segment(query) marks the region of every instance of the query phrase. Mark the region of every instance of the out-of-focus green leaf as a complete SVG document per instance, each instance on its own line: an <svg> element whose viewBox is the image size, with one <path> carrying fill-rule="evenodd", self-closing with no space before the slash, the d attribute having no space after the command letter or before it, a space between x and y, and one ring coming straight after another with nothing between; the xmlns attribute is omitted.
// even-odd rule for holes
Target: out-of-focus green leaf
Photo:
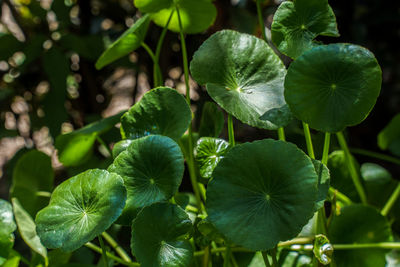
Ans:
<svg viewBox="0 0 400 267"><path fill-rule="evenodd" d="M98 34L96 35L84 35L80 36L70 33L62 36L59 42L62 46L71 50L77 53L78 55L91 61L95 61L101 54L104 48L103 45L103 41L102 36Z"/></svg>
<svg viewBox="0 0 400 267"><path fill-rule="evenodd" d="M0 33L0 60L4 60L6 61L16 52L21 50L23 46L23 43L17 40L12 34Z"/></svg>
<svg viewBox="0 0 400 267"><path fill-rule="evenodd" d="M378 145L382 150L386 150L388 149L394 154L398 156L400 156L400 114L397 114L388 124L378 135Z"/></svg>
<svg viewBox="0 0 400 267"><path fill-rule="evenodd" d="M17 227L14 221L13 211L10 203L0 198L0 266L6 261L9 256L10 249L11 249L14 243L14 237L13 233Z"/></svg>
<svg viewBox="0 0 400 267"><path fill-rule="evenodd" d="M203 107L201 119L199 129L199 136L202 137L219 137L223 129L224 125L224 116L222 110L220 110L216 104L212 102L206 102Z"/></svg>

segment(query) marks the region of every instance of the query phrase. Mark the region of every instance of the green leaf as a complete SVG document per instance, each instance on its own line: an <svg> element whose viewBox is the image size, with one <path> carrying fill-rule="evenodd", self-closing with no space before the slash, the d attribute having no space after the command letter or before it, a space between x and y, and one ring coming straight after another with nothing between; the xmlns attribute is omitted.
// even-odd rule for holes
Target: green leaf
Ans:
<svg viewBox="0 0 400 267"><path fill-rule="evenodd" d="M203 107L201 119L199 129L199 136L202 137L206 136L209 137L219 137L223 129L224 125L224 116L222 112L215 103L211 102L206 102Z"/></svg>
<svg viewBox="0 0 400 267"><path fill-rule="evenodd" d="M78 130L65 134L57 136L55 146L58 151L58 155L60 162L62 162L64 166L76 166L84 164L91 156L93 146L96 140L97 136L112 129L116 123L118 123L123 113L122 112L112 116L108 117L95 122L88 125Z"/></svg>
<svg viewBox="0 0 400 267"><path fill-rule="evenodd" d="M341 209L340 215L333 217L329 231L330 241L334 244L353 244L374 243L390 241L392 240L392 235L390 225L384 217L375 209L371 207L358 204L356 205L347 206ZM359 266L368 267L385 266L385 255L387 251L380 249L358 249L356 250L335 250L333 257L337 265L341 267Z"/></svg>
<svg viewBox="0 0 400 267"><path fill-rule="evenodd" d="M295 0L293 1L286 1L281 4L275 13L271 27L271 37L273 42L282 53L292 58L297 58L306 51L317 45L313 40L319 35L339 37L335 16L327 0Z"/></svg>
<svg viewBox="0 0 400 267"><path fill-rule="evenodd" d="M0 267L8 257L11 249L14 243L14 237L13 233L17 227L15 223L11 204L3 199L0 199Z"/></svg>
<svg viewBox="0 0 400 267"><path fill-rule="evenodd" d="M351 44L331 44L316 47L305 53L290 65L285 81L285 98L292 112L298 119L308 123L310 127L321 131L333 133L341 131L346 127L361 123L367 116L374 106L381 89L382 73L378 63L372 53L363 47Z"/></svg>
<svg viewBox="0 0 400 267"><path fill-rule="evenodd" d="M43 153L37 150L31 150L23 155L17 162L13 170L13 177L10 192L11 197L18 198L25 210L33 217L35 216L37 212L48 204L48 198L39 196L38 191L51 192L53 188L54 174L50 157Z"/></svg>
<svg viewBox="0 0 400 267"><path fill-rule="evenodd" d="M340 150L339 151L335 151L330 154L328 158L328 168L330 172L330 178L331 176L330 182L331 186L343 193L354 201L359 201L359 196L353 183L346 159L344 151ZM360 168L358 162L353 158L352 159L355 167L358 172Z"/></svg>
<svg viewBox="0 0 400 267"><path fill-rule="evenodd" d="M185 211L178 206L167 203L156 203L145 208L141 211L133 222L132 227L132 237L131 244L132 252L137 258L143 267L188 267L193 257L193 250L188 238L192 229L192 223Z"/></svg>
<svg viewBox="0 0 400 267"><path fill-rule="evenodd" d="M14 256L12 257L6 261L3 265L0 266L4 267L17 267L21 265L19 265L20 261L20 257L18 256Z"/></svg>
<svg viewBox="0 0 400 267"><path fill-rule="evenodd" d="M378 141L378 145L382 150L386 150L388 149L394 154L398 156L400 156L400 114L397 114L388 124L378 135L377 139Z"/></svg>
<svg viewBox="0 0 400 267"><path fill-rule="evenodd" d="M125 204L126 198L126 190L124 187L122 178L118 174L109 173L104 170L95 169L86 171L63 182L55 189L51 197L49 206L40 211L36 216L37 230L39 236L44 245L49 248L59 248L63 251L68 252L77 249L103 232L119 217Z"/></svg>
<svg viewBox="0 0 400 267"><path fill-rule="evenodd" d="M229 30L225 30L216 33L206 40L195 53L190 65L192 76L199 84L206 85L208 94L225 110L241 121L255 127L269 129L276 129L287 124L291 118L290 112L285 102L283 94L283 82L286 70L281 60L265 42L253 36ZM212 71L209 70L212 65Z"/></svg>
<svg viewBox="0 0 400 267"><path fill-rule="evenodd" d="M165 27L172 11L174 12L168 27L169 30L176 32L180 32L178 16L176 11L177 7L179 9L182 25L183 32L188 34L201 33L210 27L214 22L216 17L217 11L215 7L210 0L134 0L135 5L142 13L153 13L151 16L152 20L160 27Z"/></svg>
<svg viewBox="0 0 400 267"><path fill-rule="evenodd" d="M184 166L184 159L182 153L178 144L168 137L156 135L153 135L134 140L127 149L118 155L113 164L109 167L109 171L119 174L123 178L125 186L127 189L127 199L126 204L120 219L118 222L124 224L129 225L135 217L140 209L153 203L170 199L176 192L183 178Z"/></svg>
<svg viewBox="0 0 400 267"><path fill-rule="evenodd" d="M320 161L312 159L312 162L314 166L318 179L318 192L317 201L315 205L315 211L316 211L323 207L329 191L330 183L330 176L329 169Z"/></svg>
<svg viewBox="0 0 400 267"><path fill-rule="evenodd" d="M16 198L12 198L12 202L13 210L18 229L21 236L24 241L32 250L45 258L47 257L47 250L42 244L36 231L36 227L35 223L31 217L24 209Z"/></svg>
<svg viewBox="0 0 400 267"><path fill-rule="evenodd" d="M224 242L225 238L215 227L209 220L210 219L206 218L197 223L197 228L201 234L209 240L214 241L221 244L222 243Z"/></svg>
<svg viewBox="0 0 400 267"><path fill-rule="evenodd" d="M230 149L214 170L212 179L208 186L206 207L210 220L221 233L236 244L252 250L267 250L273 248L280 241L291 239L298 235L302 228L314 214L314 208L317 197L317 175L312 162L304 153L294 145L286 142L269 139L241 144Z"/></svg>
<svg viewBox="0 0 400 267"><path fill-rule="evenodd" d="M320 234L315 236L314 243L313 252L318 261L324 265L328 265L331 261L332 256L333 252L333 247L332 245L326 236Z"/></svg>
<svg viewBox="0 0 400 267"><path fill-rule="evenodd" d="M122 152L126 150L133 141L132 139L125 139L120 141L115 144L112 151L113 157L114 159Z"/></svg>
<svg viewBox="0 0 400 267"><path fill-rule="evenodd" d="M145 38L150 20L150 15L146 14L138 20L127 30L114 42L105 50L96 63L96 68L100 69L118 59L126 55L140 47Z"/></svg>
<svg viewBox="0 0 400 267"><path fill-rule="evenodd" d="M140 101L131 107L129 111L125 113L121 119L121 134L124 139L133 139L152 134L156 134L168 136L176 141L181 137L188 128L191 121L191 111L183 96L179 94L176 90L166 87L160 87L147 92Z"/></svg>
<svg viewBox="0 0 400 267"><path fill-rule="evenodd" d="M203 137L198 140L196 145L195 152L195 158L197 162L200 169L200 175L204 178L211 178L213 171L218 164L221 159L223 158L229 147L229 143L222 139L207 137Z"/></svg>

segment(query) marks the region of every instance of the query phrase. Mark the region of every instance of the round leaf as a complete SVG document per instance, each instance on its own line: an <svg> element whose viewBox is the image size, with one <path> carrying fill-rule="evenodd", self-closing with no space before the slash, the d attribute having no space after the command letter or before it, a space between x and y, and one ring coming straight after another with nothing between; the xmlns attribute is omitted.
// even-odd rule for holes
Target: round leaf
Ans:
<svg viewBox="0 0 400 267"><path fill-rule="evenodd" d="M286 1L281 4L275 13L272 25L271 26L271 37L273 42L282 53L292 58L296 58L316 45L313 41L318 35L333 36L339 36L337 28L335 16L327 0L296 0L294 1Z"/></svg>
<svg viewBox="0 0 400 267"><path fill-rule="evenodd" d="M317 196L317 176L311 161L302 151L292 144L281 141L267 139L259 141L238 145L230 149L214 170L212 179L208 186L206 205L210 220L221 233L236 244L252 250L267 250L272 248L279 242L295 237L314 214L314 207Z"/></svg>
<svg viewBox="0 0 400 267"><path fill-rule="evenodd" d="M0 267L8 257L9 252L12 247L14 243L14 237L13 233L17 227L15 223L11 204L3 199L0 199Z"/></svg>
<svg viewBox="0 0 400 267"><path fill-rule="evenodd" d="M113 43L105 50L96 63L96 68L100 69L118 59L139 48L144 40L150 20L149 15L145 15L138 20L126 31Z"/></svg>
<svg viewBox="0 0 400 267"><path fill-rule="evenodd" d="M118 155L113 164L109 167L109 171L119 174L123 178L127 191L127 201L119 222L120 223L129 225L136 215L140 208L147 206L155 202L167 200L173 196L177 190L182 180L184 169L184 159L182 153L178 144L168 137L155 135L133 140L127 149Z"/></svg>
<svg viewBox="0 0 400 267"><path fill-rule="evenodd" d="M212 172L219 162L224 156L229 147L229 143L222 139L207 137L203 137L198 140L195 150L195 158L197 162L200 169L200 175L204 178L211 178Z"/></svg>
<svg viewBox="0 0 400 267"><path fill-rule="evenodd" d="M373 107L380 92L382 77L381 70L373 54L366 49L356 45L348 44L330 44L316 47L305 53L290 65L285 81L285 98L293 114L299 119L307 123L313 128L321 131L334 133L341 131L346 127L358 124L365 119Z"/></svg>
<svg viewBox="0 0 400 267"><path fill-rule="evenodd" d="M390 241L392 240L391 228L386 219L375 209L369 206L357 205L351 205L341 209L340 215L333 217L329 231L330 240L333 244L376 243ZM333 255L337 266L345 267L356 266L370 267L385 266L385 255L387 251L380 249L358 249L356 250L335 250Z"/></svg>
<svg viewBox="0 0 400 267"><path fill-rule="evenodd" d="M192 229L192 223L185 211L175 205L167 203L157 203L143 209L132 223L132 240L131 242L132 252L137 258L143 267L184 267L189 266L193 255L192 247L190 243L187 239Z"/></svg>
<svg viewBox="0 0 400 267"><path fill-rule="evenodd" d="M114 146L112 152L113 155L112 155L114 159L122 152L126 150L133 141L132 139L127 139L117 142Z"/></svg>
<svg viewBox="0 0 400 267"><path fill-rule="evenodd" d="M147 13L155 13L151 15L152 20L160 27L165 27L172 12L174 12L168 27L169 30L176 32L180 32L179 20L176 9L179 9L182 25L183 32L186 33L191 34L203 32L213 24L216 17L217 12L215 7L210 0L135 0L134 3L137 8L142 12Z"/></svg>
<svg viewBox="0 0 400 267"><path fill-rule="evenodd" d="M283 94L283 82L286 71L285 67L279 58L265 42L253 36L229 30L225 30L216 33L204 42L194 55L190 67L193 78L200 84L206 85L209 95L225 110L241 121L255 127L270 129L276 129L287 124L291 117L290 112L285 102ZM212 65L212 71L209 70Z"/></svg>
<svg viewBox="0 0 400 267"><path fill-rule="evenodd" d="M108 172L104 170L95 169L86 171L63 182L55 189L51 197L49 205L38 213L36 219L37 227L37 231L43 244L49 248L59 248L64 251L68 252L77 249L103 232L119 217L125 204L126 196L126 190L123 184L123 181L119 175Z"/></svg>
<svg viewBox="0 0 400 267"><path fill-rule="evenodd" d="M140 102L136 103L129 111L125 113L121 119L121 134L124 139L133 139L152 134L158 134L167 136L177 141L184 133L188 128L191 121L191 111L183 96L179 94L176 90L166 87L160 87L155 89L154 89L144 95Z"/></svg>

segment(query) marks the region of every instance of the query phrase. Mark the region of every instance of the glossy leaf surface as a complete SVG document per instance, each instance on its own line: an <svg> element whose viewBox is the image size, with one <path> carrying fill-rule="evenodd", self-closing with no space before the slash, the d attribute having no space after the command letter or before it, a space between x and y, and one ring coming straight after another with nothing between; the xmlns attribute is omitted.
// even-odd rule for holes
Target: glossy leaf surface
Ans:
<svg viewBox="0 0 400 267"><path fill-rule="evenodd" d="M42 152L35 150L31 150L23 155L18 161L13 171L13 179L10 191L11 197L14 197L20 200L21 204L24 208L31 216L35 216L37 212L48 204L48 198L38 196L38 191L51 192L53 187L54 173L52 167L51 158Z"/></svg>
<svg viewBox="0 0 400 267"><path fill-rule="evenodd" d="M36 231L36 227L35 223L31 217L24 209L16 198L13 198L12 201L13 210L15 218L18 228L20 234L25 243L35 252L44 257L47 257L47 249L43 246L39 237Z"/></svg>
<svg viewBox="0 0 400 267"><path fill-rule="evenodd" d="M210 0L134 0L134 4L141 12L148 13L153 13L151 16L152 20L160 27L165 27L172 11L174 12L168 27L169 30L176 32L180 31L178 16L176 10L179 9L182 24L183 32L191 34L203 32L212 25L216 17L217 10Z"/></svg>
<svg viewBox="0 0 400 267"><path fill-rule="evenodd" d="M374 106L381 89L382 72L373 54L365 48L350 44L331 44L318 46L305 53L290 65L285 81L285 98L293 114L299 119L309 124L311 128L325 132L335 133L342 130L346 127L361 123L367 116Z"/></svg>
<svg viewBox="0 0 400 267"><path fill-rule="evenodd" d="M329 232L330 240L333 244L374 243L392 241L391 227L385 218L374 208L368 206L358 205L351 205L341 209L341 214L333 218ZM386 251L381 249L358 249L356 250L335 250L333 255L337 266L345 267L356 266L370 267L385 266L385 257Z"/></svg>
<svg viewBox="0 0 400 267"><path fill-rule="evenodd" d="M125 204L126 196L126 190L123 184L123 180L119 175L102 170L96 169L86 171L63 182L55 189L51 197L49 205L38 213L36 219L37 227L37 231L43 244L49 248L59 248L66 252L75 250L93 239L107 229L120 215Z"/></svg>
<svg viewBox="0 0 400 267"><path fill-rule="evenodd" d="M319 35L332 36L339 36L337 28L335 16L327 0L296 0L292 1L286 1L281 4L275 14L271 28L271 36L273 42L282 53L292 58L296 58L316 45L318 45L312 41Z"/></svg>
<svg viewBox="0 0 400 267"><path fill-rule="evenodd" d="M120 153L109 168L109 171L119 174L123 178L125 186L127 189L127 201L119 222L123 224L129 225L136 215L140 208L144 207L156 202L167 200L173 196L177 190L182 180L184 168L184 161L182 153L178 144L168 137L156 135L153 135L134 140L124 152Z"/></svg>
<svg viewBox="0 0 400 267"><path fill-rule="evenodd" d="M398 156L400 156L400 113L393 118L392 119L384 129L379 133L378 138L378 146L383 150L389 149L392 153Z"/></svg>
<svg viewBox="0 0 400 267"><path fill-rule="evenodd" d="M188 128L191 121L191 111L183 96L179 94L176 90L166 87L159 87L145 94L141 100L132 107L129 111L125 113L121 119L121 134L124 139L133 139L152 134L156 134L168 136L176 141L181 137Z"/></svg>
<svg viewBox="0 0 400 267"><path fill-rule="evenodd" d="M283 82L286 70L282 62L270 47L262 40L253 36L229 30L225 30L216 33L204 42L193 56L190 67L193 78L201 85L206 85L208 94L225 110L241 121L255 127L269 129L276 129L287 124L291 118L290 112L285 102L283 94Z"/></svg>
<svg viewBox="0 0 400 267"><path fill-rule="evenodd" d="M193 255L192 247L188 239L192 230L192 223L185 211L178 206L167 203L156 203L145 208L141 211L133 222L132 227L132 240L131 242L132 252L137 258L143 267L184 267L189 266Z"/></svg>
<svg viewBox="0 0 400 267"><path fill-rule="evenodd" d="M96 68L100 69L118 59L139 48L144 40L150 20L150 15L145 15L139 19L114 42L104 51L96 63Z"/></svg>
<svg viewBox="0 0 400 267"><path fill-rule="evenodd" d="M10 203L0 198L0 267L2 263L3 264L8 257L10 249L11 249L14 243L14 237L13 233L17 227L14 221L13 211Z"/></svg>
<svg viewBox="0 0 400 267"><path fill-rule="evenodd" d="M213 171L222 158L223 158L229 147L229 143L222 139L216 138L207 137L203 137L198 140L196 145L195 152L195 158L198 164L200 170L200 175L204 178L211 178Z"/></svg>
<svg viewBox="0 0 400 267"><path fill-rule="evenodd" d="M315 202L317 198L317 176L311 160L293 144L268 139L249 143L241 144L231 148L214 170L212 179L208 186L206 206L210 220L221 233L236 244L252 250L265 250L273 248L280 241L287 240L296 236L313 215Z"/></svg>

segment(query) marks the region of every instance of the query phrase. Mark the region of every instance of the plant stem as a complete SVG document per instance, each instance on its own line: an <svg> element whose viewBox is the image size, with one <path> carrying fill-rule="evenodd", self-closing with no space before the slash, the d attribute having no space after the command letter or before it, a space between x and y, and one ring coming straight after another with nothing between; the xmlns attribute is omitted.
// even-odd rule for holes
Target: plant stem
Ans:
<svg viewBox="0 0 400 267"><path fill-rule="evenodd" d="M271 264L275 267L278 267L277 256L277 246L271 250L271 255L273 263Z"/></svg>
<svg viewBox="0 0 400 267"><path fill-rule="evenodd" d="M201 200L199 186L197 181L197 177L195 169L193 150L193 145L192 124L192 120L188 129L188 137L189 155L188 163L189 173L193 189L199 209L205 214L205 209ZM182 23L180 15L179 9L180 8L176 7L176 11L177 13L180 31L181 47L182 54L183 60L183 65L185 81L186 91L186 100L190 108L191 102L190 96L189 75L188 60L186 47L185 38L183 31Z"/></svg>
<svg viewBox="0 0 400 267"><path fill-rule="evenodd" d="M400 159L398 158L387 155L380 153L375 152L357 148L350 148L350 151L356 154L367 156L385 161L400 165Z"/></svg>
<svg viewBox="0 0 400 267"><path fill-rule="evenodd" d="M265 251L263 251L262 254L264 262L266 266L267 267L271 267L271 265L269 261L267 252Z"/></svg>
<svg viewBox="0 0 400 267"><path fill-rule="evenodd" d="M117 262L123 265L127 266L131 266L136 267L140 266L140 264L135 262L126 262L120 258L108 252L106 252L107 256L111 259L112 259ZM102 254L102 249L94 244L90 242L89 242L85 244L85 248L86 247L100 254Z"/></svg>
<svg viewBox="0 0 400 267"><path fill-rule="evenodd" d="M329 193L334 194L332 195L336 195L337 199L348 205L352 204L352 200L342 193L332 187L329 188Z"/></svg>
<svg viewBox="0 0 400 267"><path fill-rule="evenodd" d="M226 246L225 255L223 267L229 267L230 265L231 247L230 249L229 245L227 248Z"/></svg>
<svg viewBox="0 0 400 267"><path fill-rule="evenodd" d="M265 29L264 20L263 20L261 7L260 0L256 0L257 12L259 25L261 29L262 34L262 38L267 42L267 39Z"/></svg>
<svg viewBox="0 0 400 267"><path fill-rule="evenodd" d="M131 258L129 256L125 251L107 232L103 232L102 235L104 238L111 246L124 261L128 262L132 262Z"/></svg>
<svg viewBox="0 0 400 267"><path fill-rule="evenodd" d="M231 146L235 146L234 130L233 123L232 115L230 114L228 114L228 131L229 139L229 143Z"/></svg>
<svg viewBox="0 0 400 267"><path fill-rule="evenodd" d="M210 255L211 255L210 246L207 246L204 251L205 252L203 256L203 267L208 267L209 263Z"/></svg>
<svg viewBox="0 0 400 267"><path fill-rule="evenodd" d="M102 251L103 258L105 266L106 267L108 267L108 258L106 248L105 246L102 238L100 234L98 237L98 238Z"/></svg>
<svg viewBox="0 0 400 267"><path fill-rule="evenodd" d="M394 191L386 203L381 211L381 213L383 216L387 216L390 210L395 203L398 198L400 194L400 183L398 183L398 184Z"/></svg>
<svg viewBox="0 0 400 267"><path fill-rule="evenodd" d="M36 196L45 197L50 198L52 193L51 192L43 191L37 191L36 194Z"/></svg>
<svg viewBox="0 0 400 267"><path fill-rule="evenodd" d="M108 145L104 142L100 136L96 136L96 140L100 143L100 145L104 147L110 155L112 158L112 151Z"/></svg>
<svg viewBox="0 0 400 267"><path fill-rule="evenodd" d="M315 156L312 142L311 135L308 124L304 122L302 122L303 126L304 133L307 147L308 155L311 157L309 158L315 159Z"/></svg>
<svg viewBox="0 0 400 267"><path fill-rule="evenodd" d="M336 133L340 145L345 154L346 159L347 158L346 162L347 162L351 177L358 193L363 204L367 204L367 199L365 191L361 182L361 180L357 171L354 165L353 158L350 152L346 141L344 137L342 132L340 132Z"/></svg>
<svg viewBox="0 0 400 267"><path fill-rule="evenodd" d="M154 87L158 87L160 83L159 78L161 75L162 77L161 72L158 62L158 60L152 50L146 43L142 42L141 45L147 52L151 58L153 62L153 83Z"/></svg>
<svg viewBox="0 0 400 267"><path fill-rule="evenodd" d="M324 142L323 153L321 162L325 165L327 165L328 161L329 150L330 144L330 135L331 137L330 133L325 133L325 138Z"/></svg>
<svg viewBox="0 0 400 267"><path fill-rule="evenodd" d="M369 249L373 248L390 249L400 249L400 242L382 242L380 243L374 243L354 244L333 244L333 248L336 250L340 250L359 249Z"/></svg>
<svg viewBox="0 0 400 267"><path fill-rule="evenodd" d="M155 60L156 60L154 52L152 50L146 43L142 42L141 45L146 51L152 59L154 64L155 62L156 64Z"/></svg>
<svg viewBox="0 0 400 267"><path fill-rule="evenodd" d="M286 141L284 129L285 128L281 127L279 129L278 127L277 133L278 131L278 136L279 140Z"/></svg>
<svg viewBox="0 0 400 267"><path fill-rule="evenodd" d="M164 85L163 84L163 79L160 66L159 64L159 60L161 52L162 45L166 34L168 30L169 25L175 10L172 10L170 15L165 26L164 27L162 32L157 43L157 45L155 55L155 61L153 69L154 83L155 87Z"/></svg>

